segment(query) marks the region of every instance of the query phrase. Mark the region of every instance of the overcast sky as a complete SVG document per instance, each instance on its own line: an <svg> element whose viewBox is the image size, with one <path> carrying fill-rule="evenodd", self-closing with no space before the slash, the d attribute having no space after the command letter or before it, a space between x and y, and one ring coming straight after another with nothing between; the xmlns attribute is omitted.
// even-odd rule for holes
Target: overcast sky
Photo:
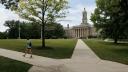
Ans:
<svg viewBox="0 0 128 72"><path fill-rule="evenodd" d="M81 22L82 16L82 12L84 9L85 8L86 8L88 15L88 21L91 25L92 24L90 20L91 12L92 14L96 6L95 4L95 0L69 0L69 4L70 8L68 9L69 13L68 13L66 18L64 19L68 21L64 21L60 22L64 27L66 27L68 23L69 24L71 28L71 26L79 25ZM21 20L18 15L15 14L15 13L5 9L4 6L3 7L0 3L0 31L2 31L2 32L6 30L7 28L3 26L4 22L7 20Z"/></svg>

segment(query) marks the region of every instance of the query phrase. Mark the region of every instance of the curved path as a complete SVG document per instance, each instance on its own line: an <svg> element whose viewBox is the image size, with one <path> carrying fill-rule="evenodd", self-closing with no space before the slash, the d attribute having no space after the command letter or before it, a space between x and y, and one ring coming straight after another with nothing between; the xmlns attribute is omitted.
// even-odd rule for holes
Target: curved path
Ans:
<svg viewBox="0 0 128 72"><path fill-rule="evenodd" d="M126 65L114 62L102 60L98 57L96 55L83 41L79 39L74 50L74 52L71 59L53 59L40 56L35 55L32 57L35 57L31 59L23 57L22 58L23 53L22 52L18 52L10 50L2 49L0 47L0 55L6 57L20 61L31 64L34 66L28 71L31 72L128 72L128 65Z"/></svg>

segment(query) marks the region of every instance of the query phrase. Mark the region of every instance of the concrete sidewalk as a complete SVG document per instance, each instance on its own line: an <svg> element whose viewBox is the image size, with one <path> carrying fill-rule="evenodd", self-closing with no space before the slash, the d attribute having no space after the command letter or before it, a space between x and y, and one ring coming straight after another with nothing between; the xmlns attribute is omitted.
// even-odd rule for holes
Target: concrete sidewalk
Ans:
<svg viewBox="0 0 128 72"><path fill-rule="evenodd" d="M22 56L23 54L24 53L10 50L2 49L0 47L0 55L6 57L16 60L31 64L34 66L28 71L31 72L128 72L128 65L126 65L114 62L102 60L98 57L96 55L83 41L79 39L75 48L71 59L55 59L43 57L41 56L33 55L34 58L30 59L31 58L27 58Z"/></svg>
<svg viewBox="0 0 128 72"><path fill-rule="evenodd" d="M65 64L67 68L71 69L67 72L128 72L128 65L126 65L114 62L102 60L98 57L96 55L83 41L79 39L76 46L70 63L69 61L68 64Z"/></svg>
<svg viewBox="0 0 128 72"><path fill-rule="evenodd" d="M32 59L29 58L29 55L28 55L25 57L21 56L25 53L10 50L0 48L0 56L2 56L12 59L20 61L27 63L34 65L33 66L30 70L29 72L53 72L51 71L56 72L57 72L59 67L62 66L63 66L63 64L61 60L49 58L44 57L35 55L34 54Z"/></svg>

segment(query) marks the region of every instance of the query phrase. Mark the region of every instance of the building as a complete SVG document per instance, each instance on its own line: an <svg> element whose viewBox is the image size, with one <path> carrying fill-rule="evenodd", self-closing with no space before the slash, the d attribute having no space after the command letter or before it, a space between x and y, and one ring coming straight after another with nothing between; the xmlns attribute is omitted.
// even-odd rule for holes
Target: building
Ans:
<svg viewBox="0 0 128 72"><path fill-rule="evenodd" d="M87 38L91 36L96 36L96 32L94 27L87 22L87 13L84 7L84 10L82 14L82 23L81 24L77 26L73 26L72 28L69 28L69 24L68 24L66 29L65 27L66 36L69 38Z"/></svg>

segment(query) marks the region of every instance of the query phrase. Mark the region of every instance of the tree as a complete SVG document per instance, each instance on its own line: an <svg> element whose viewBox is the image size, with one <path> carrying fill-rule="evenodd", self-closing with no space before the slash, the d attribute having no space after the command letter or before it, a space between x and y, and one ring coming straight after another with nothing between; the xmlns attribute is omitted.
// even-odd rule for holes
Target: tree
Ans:
<svg viewBox="0 0 128 72"><path fill-rule="evenodd" d="M21 22L17 21L11 20L13 21L6 21L4 25L7 27L9 27L8 32L8 38L13 38L11 39L18 38L18 33L19 23Z"/></svg>
<svg viewBox="0 0 128 72"><path fill-rule="evenodd" d="M125 30L125 34L127 37L125 38L128 38L128 17L127 19L128 15L128 0L121 0L120 3L122 15L120 16L122 19L122 24L124 24ZM127 28L126 29L126 27L127 27Z"/></svg>
<svg viewBox="0 0 128 72"><path fill-rule="evenodd" d="M40 25L32 22L23 22L17 21L11 20L13 21L6 21L4 25L10 29L7 29L7 34L9 39L10 38L17 39L19 36L18 37L19 31L19 27L20 25L20 38L23 39L27 38L28 37L32 39L39 39L41 34L40 29ZM64 30L62 25L57 23L48 23L47 25L46 23L45 30L45 38L49 38L47 39L54 38L63 38L64 34ZM3 35L2 33L1 35Z"/></svg>
<svg viewBox="0 0 128 72"><path fill-rule="evenodd" d="M0 0L0 3L4 5L6 8L6 9L10 9L14 10L17 9L19 0Z"/></svg>
<svg viewBox="0 0 128 72"><path fill-rule="evenodd" d="M23 1L25 0L20 0L19 3L18 9L16 10L17 14L23 18L33 22L35 22L41 25L42 33L42 48L45 48L45 27L48 22L55 22L56 20L56 19L65 17L66 11L66 9L69 7L67 6L68 4L67 0L29 0Z"/></svg>
<svg viewBox="0 0 128 72"><path fill-rule="evenodd" d="M64 38L64 36L65 32L62 25L58 23L49 23L47 24L45 29L47 29L45 31L46 35L45 33L45 38L51 39L50 38L54 39L55 37L55 39L58 38Z"/></svg>
<svg viewBox="0 0 128 72"><path fill-rule="evenodd" d="M40 38L40 27L39 29L40 26L34 23L27 22L23 22L17 21L11 20L13 21L6 21L4 25L10 29L7 29L8 37L9 38L17 39L19 36L19 24L20 26L20 37L23 38L23 39L28 37L33 39Z"/></svg>
<svg viewBox="0 0 128 72"><path fill-rule="evenodd" d="M128 19L125 17L123 17L124 15L125 10L122 11L122 8L120 4L121 4L120 2L124 0L96 0L97 7L91 17L92 22L93 22L95 27L99 30L101 30L101 35L105 38L110 38L114 39L114 42L117 43L118 39L125 38L127 37L126 32L128 28L128 26L125 26L128 24L125 22L124 21L125 18L125 21L128 21Z"/></svg>
<svg viewBox="0 0 128 72"><path fill-rule="evenodd" d="M6 39L7 37L7 33L5 32L0 32L0 39Z"/></svg>

